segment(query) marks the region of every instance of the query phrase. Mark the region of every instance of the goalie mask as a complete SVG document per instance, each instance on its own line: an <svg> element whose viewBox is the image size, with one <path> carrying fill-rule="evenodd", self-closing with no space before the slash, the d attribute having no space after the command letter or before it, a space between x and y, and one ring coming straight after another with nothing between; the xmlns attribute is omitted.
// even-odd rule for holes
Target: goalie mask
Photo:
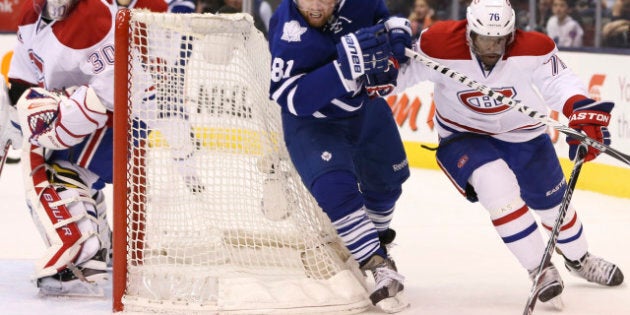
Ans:
<svg viewBox="0 0 630 315"><path fill-rule="evenodd" d="M301 14L311 27L319 28L325 25L333 15L335 9L340 0L293 0Z"/></svg>
<svg viewBox="0 0 630 315"><path fill-rule="evenodd" d="M57 21L65 19L70 13L76 4L79 0L42 0L38 1L34 1L35 11L41 14L43 18Z"/></svg>
<svg viewBox="0 0 630 315"><path fill-rule="evenodd" d="M505 52L506 46L513 41L515 29L515 13L508 0L475 0L468 6L466 15L467 23L467 30L466 34L468 43L473 53L478 56L487 68L492 68Z"/></svg>

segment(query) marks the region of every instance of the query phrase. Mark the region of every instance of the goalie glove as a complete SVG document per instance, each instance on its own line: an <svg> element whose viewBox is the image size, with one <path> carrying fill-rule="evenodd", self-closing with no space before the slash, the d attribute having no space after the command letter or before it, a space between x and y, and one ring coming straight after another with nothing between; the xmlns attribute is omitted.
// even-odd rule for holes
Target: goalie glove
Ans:
<svg viewBox="0 0 630 315"><path fill-rule="evenodd" d="M388 60L391 53L384 27L381 23L377 25L367 28L361 29L354 33L348 34L342 37L340 42L337 46L338 59L334 62L338 69L341 78L347 80L354 80L365 74L372 74L384 72L388 69Z"/></svg>
<svg viewBox="0 0 630 315"><path fill-rule="evenodd" d="M67 149L81 142L84 138L105 125L108 119L106 110L96 95L93 89L87 86L79 86L69 98L65 93L54 93L41 88L31 88L25 91L18 101L17 105L18 113L24 136L31 144L54 150L62 150Z"/></svg>
<svg viewBox="0 0 630 315"><path fill-rule="evenodd" d="M8 95L8 90L4 80L0 80L2 83L0 89L0 146L3 147L9 143L15 149L20 149L22 142L22 135L19 124L17 111L15 107L11 105L10 99ZM4 157L4 153L2 148L0 148L0 157Z"/></svg>
<svg viewBox="0 0 630 315"><path fill-rule="evenodd" d="M370 74L365 74L365 87L368 94L370 98L382 97L388 95L396 88L399 65L396 59L390 56L389 62L389 66L388 70L382 73Z"/></svg>
<svg viewBox="0 0 630 315"><path fill-rule="evenodd" d="M610 113L614 106L614 102L597 102L589 98L577 101L571 105L567 104L562 112L569 118L569 127L573 128L584 133L589 137L594 139L606 145L611 145L610 134L607 127L611 118ZM580 141L567 137L566 141L569 145L569 159L574 160ZM601 153L596 148L589 147L584 161L589 161L594 159Z"/></svg>
<svg viewBox="0 0 630 315"><path fill-rule="evenodd" d="M393 55L400 63L405 63L410 59L405 54L405 48L411 48L411 25L409 20L404 18L398 17L390 17L384 24L387 31L390 44Z"/></svg>

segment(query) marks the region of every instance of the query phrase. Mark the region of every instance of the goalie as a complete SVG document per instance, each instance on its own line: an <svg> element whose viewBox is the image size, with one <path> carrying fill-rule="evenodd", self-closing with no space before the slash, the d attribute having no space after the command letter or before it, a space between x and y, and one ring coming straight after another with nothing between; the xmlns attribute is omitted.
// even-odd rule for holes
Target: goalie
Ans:
<svg viewBox="0 0 630 315"><path fill-rule="evenodd" d="M43 257L36 264L35 281L42 295L62 295L103 296L101 283L107 279L107 264L110 260L111 232L106 217L106 204L102 189L112 181L112 139L114 23L119 4L103 0L33 0L28 2L22 9L22 17L18 30L18 38L9 72L10 89L8 93L11 105L10 112L15 112L22 132L22 162L27 202L32 217L48 248ZM173 158L187 163L185 157L190 157L195 146L190 139L190 126L183 124L172 126L166 121L152 128L164 127L163 133L174 132L176 128L188 128L183 144L173 151ZM146 8L161 12L168 8L165 2L134 0L135 8ZM148 87L144 100L155 98ZM1 137L7 127L3 119L2 124ZM171 136L168 140L175 142L182 139ZM148 101L142 106L157 106ZM11 138L14 148L17 141Z"/></svg>

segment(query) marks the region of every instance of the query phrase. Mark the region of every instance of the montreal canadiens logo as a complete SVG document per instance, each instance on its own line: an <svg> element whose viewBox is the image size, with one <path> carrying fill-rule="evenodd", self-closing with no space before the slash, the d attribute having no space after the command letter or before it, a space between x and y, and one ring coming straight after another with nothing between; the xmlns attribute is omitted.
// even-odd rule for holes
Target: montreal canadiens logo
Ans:
<svg viewBox="0 0 630 315"><path fill-rule="evenodd" d="M464 91L457 94L461 102L461 103L473 111L483 114L498 114L506 111L510 109L510 106L504 104L478 91L474 90L475 91ZM517 95L513 87L494 89L492 90L505 96L513 98Z"/></svg>

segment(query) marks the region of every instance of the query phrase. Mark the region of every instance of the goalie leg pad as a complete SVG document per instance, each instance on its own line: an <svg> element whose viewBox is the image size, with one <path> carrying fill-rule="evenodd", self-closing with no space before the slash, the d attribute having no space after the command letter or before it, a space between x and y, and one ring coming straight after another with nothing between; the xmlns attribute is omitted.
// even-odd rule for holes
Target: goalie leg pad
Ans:
<svg viewBox="0 0 630 315"><path fill-rule="evenodd" d="M39 220L38 224L42 229L49 247L44 256L36 265L36 277L40 278L54 275L66 268L69 264L80 265L88 261L95 256L100 248L100 244L97 232L97 227L94 208L92 204L84 202L77 190L62 188L53 189L50 187L45 189L41 199L41 204L35 206L33 220ZM90 204L91 208L85 207Z"/></svg>
<svg viewBox="0 0 630 315"><path fill-rule="evenodd" d="M112 260L111 261L112 249L112 231L108 222L107 217L107 207L105 199L105 194L99 189L92 197L96 204L96 210L98 229L98 233L101 246L101 250L105 250L105 260L108 266L111 266Z"/></svg>
<svg viewBox="0 0 630 315"><path fill-rule="evenodd" d="M33 219L40 230L46 243L49 247L44 256L36 265L36 277L41 278L55 275L65 269L70 265L80 266L91 261L101 248L98 218L96 203L91 197L87 188L81 179L78 173L71 169L63 168L57 164L52 164L48 172L51 182L48 187L44 188L38 200L29 202Z"/></svg>

